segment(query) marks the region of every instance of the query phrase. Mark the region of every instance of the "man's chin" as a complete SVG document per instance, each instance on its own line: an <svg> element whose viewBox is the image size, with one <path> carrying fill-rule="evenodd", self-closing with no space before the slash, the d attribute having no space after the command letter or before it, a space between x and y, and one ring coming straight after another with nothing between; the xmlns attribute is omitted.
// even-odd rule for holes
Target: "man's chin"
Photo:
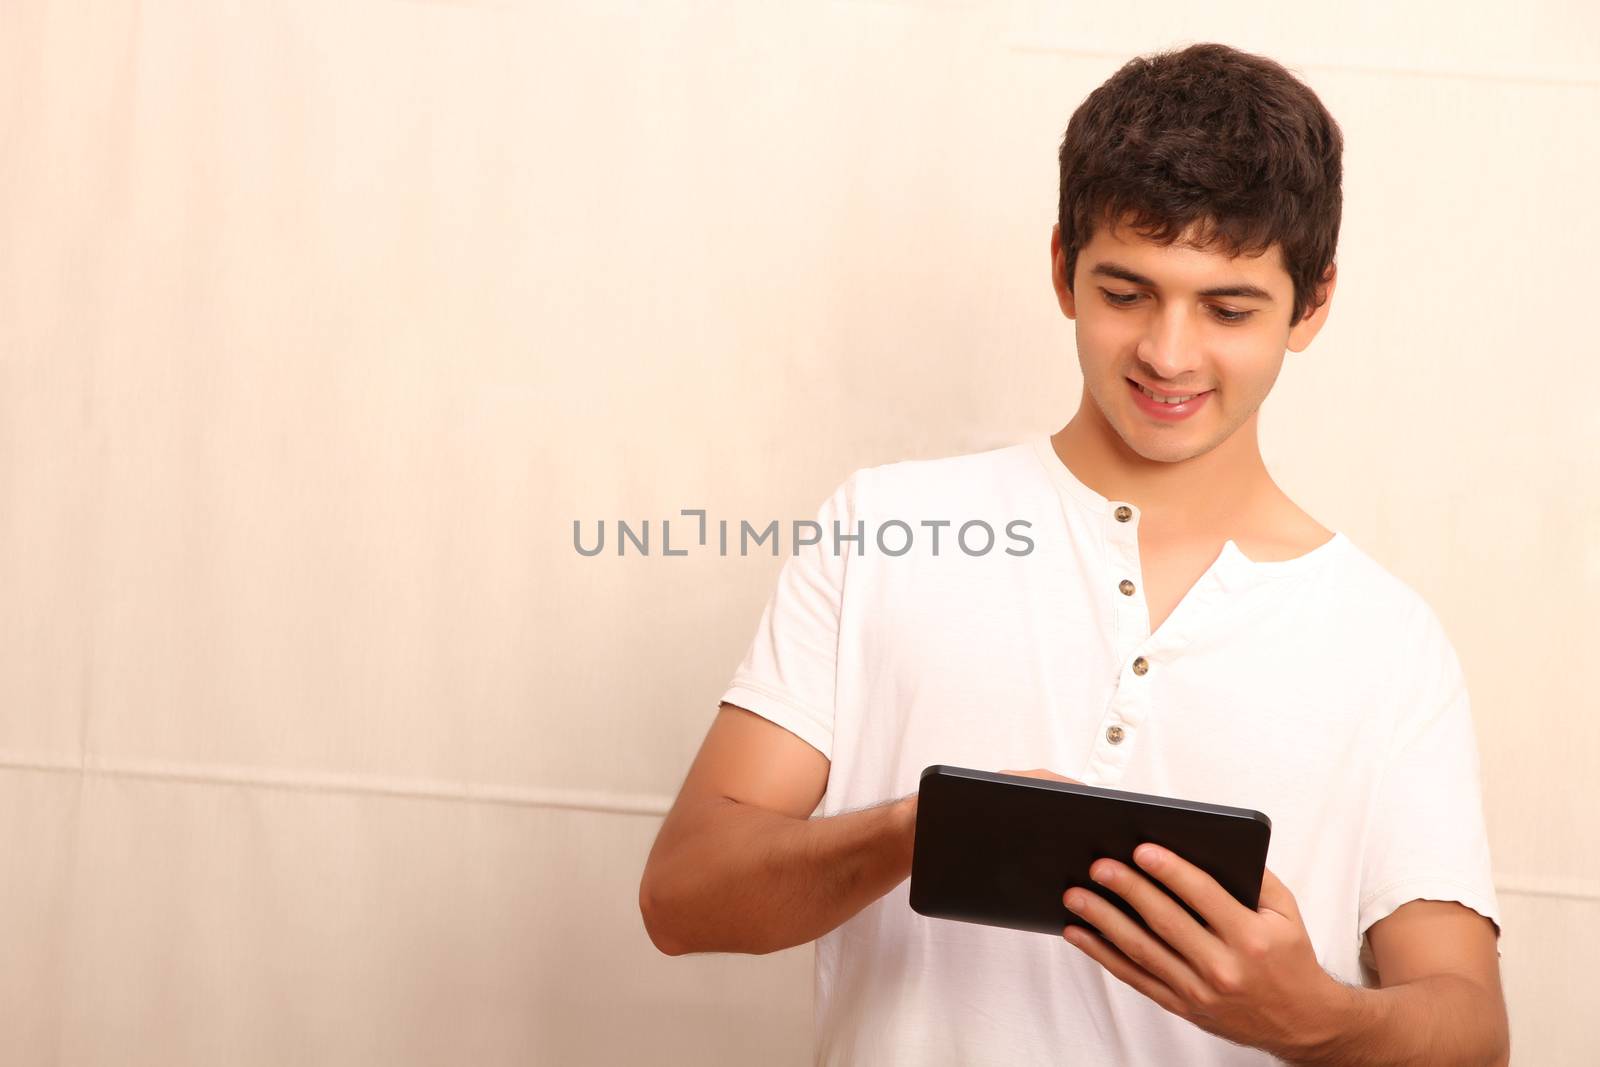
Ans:
<svg viewBox="0 0 1600 1067"><path fill-rule="evenodd" d="M1163 435L1143 427L1132 433L1124 432L1119 426L1118 433L1128 449L1147 461L1170 464L1180 463L1205 455L1221 442L1186 435L1172 435L1167 439L1163 439Z"/></svg>

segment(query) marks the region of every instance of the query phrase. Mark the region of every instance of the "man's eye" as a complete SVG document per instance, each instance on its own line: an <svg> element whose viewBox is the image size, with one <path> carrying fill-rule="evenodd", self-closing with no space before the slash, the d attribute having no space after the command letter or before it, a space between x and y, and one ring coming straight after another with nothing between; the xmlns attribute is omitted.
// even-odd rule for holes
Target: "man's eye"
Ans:
<svg viewBox="0 0 1600 1067"><path fill-rule="evenodd" d="M1230 324L1241 323L1253 315L1255 311L1236 311L1215 306L1211 306L1212 313L1219 321ZM1138 293L1116 293L1102 288L1101 291L1105 300L1114 307L1127 307L1138 301L1142 294Z"/></svg>

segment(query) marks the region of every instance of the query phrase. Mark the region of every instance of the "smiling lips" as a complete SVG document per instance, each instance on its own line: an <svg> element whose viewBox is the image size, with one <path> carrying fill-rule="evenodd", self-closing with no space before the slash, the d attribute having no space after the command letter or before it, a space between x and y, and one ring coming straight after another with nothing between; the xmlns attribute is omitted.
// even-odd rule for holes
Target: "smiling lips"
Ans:
<svg viewBox="0 0 1600 1067"><path fill-rule="evenodd" d="M1134 393L1133 399L1136 406L1148 416L1154 419L1167 422L1177 422L1188 418L1204 406L1209 398L1211 390L1189 394L1182 394L1169 398L1155 394L1131 379L1127 380Z"/></svg>
<svg viewBox="0 0 1600 1067"><path fill-rule="evenodd" d="M1157 402L1176 405L1190 400L1206 391L1202 391L1184 394L1160 394L1153 391L1133 380L1129 379L1145 396Z"/></svg>

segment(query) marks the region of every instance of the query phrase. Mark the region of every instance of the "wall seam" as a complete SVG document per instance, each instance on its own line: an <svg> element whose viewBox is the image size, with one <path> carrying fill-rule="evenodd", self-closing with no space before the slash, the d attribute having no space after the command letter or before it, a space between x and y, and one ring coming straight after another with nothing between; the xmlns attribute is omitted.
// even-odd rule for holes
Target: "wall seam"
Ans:
<svg viewBox="0 0 1600 1067"><path fill-rule="evenodd" d="M571 810L630 815L665 816L673 799L661 794L633 794L609 791L480 784L456 781L389 778L360 775L131 761L114 761L90 756L82 765L71 759L0 751L0 770L81 775L228 787L261 788L300 792L491 804L527 808ZM1493 881L1498 894L1600 902L1600 886L1586 880L1555 876L1498 874Z"/></svg>

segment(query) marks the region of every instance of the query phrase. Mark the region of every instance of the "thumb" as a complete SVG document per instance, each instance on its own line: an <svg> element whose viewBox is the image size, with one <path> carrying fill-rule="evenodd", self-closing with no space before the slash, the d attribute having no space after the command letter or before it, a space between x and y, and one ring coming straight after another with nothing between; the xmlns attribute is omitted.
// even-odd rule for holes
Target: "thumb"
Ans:
<svg viewBox="0 0 1600 1067"><path fill-rule="evenodd" d="M1263 880L1259 897L1259 910L1272 911L1299 920L1299 913L1297 903L1292 893L1284 883L1269 869L1264 869Z"/></svg>

